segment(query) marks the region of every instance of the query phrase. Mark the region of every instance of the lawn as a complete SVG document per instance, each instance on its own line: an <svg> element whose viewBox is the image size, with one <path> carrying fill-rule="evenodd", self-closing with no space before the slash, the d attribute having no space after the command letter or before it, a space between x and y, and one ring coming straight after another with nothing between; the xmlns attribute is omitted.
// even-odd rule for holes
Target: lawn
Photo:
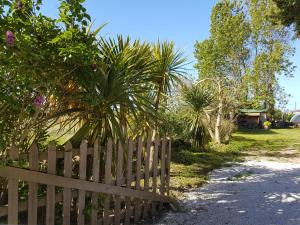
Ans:
<svg viewBox="0 0 300 225"><path fill-rule="evenodd" d="M236 162L242 161L246 155L254 155L258 156L262 155L269 156L281 156L282 152L292 150L296 151L297 156L300 152L300 129L274 129L270 130L244 130L235 132L229 145L216 146L212 145L209 150L204 152L188 147L181 146L181 147L173 147L171 170L171 185L173 193L178 196L182 191L192 188L196 188L206 183L208 173L214 169L224 166L229 166ZM289 156L296 156L294 154Z"/></svg>
<svg viewBox="0 0 300 225"><path fill-rule="evenodd" d="M300 151L300 129L294 128L296 129L282 129L260 130L248 130L240 131L236 132L233 136L233 143L239 143L245 146L254 153L257 151L263 151L269 153L275 153L282 150L287 149L295 149Z"/></svg>

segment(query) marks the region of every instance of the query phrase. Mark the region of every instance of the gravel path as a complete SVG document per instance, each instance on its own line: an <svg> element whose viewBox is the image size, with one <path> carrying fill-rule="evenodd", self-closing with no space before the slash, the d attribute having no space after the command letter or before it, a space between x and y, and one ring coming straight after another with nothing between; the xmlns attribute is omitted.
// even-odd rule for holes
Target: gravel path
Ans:
<svg viewBox="0 0 300 225"><path fill-rule="evenodd" d="M209 183L203 187L186 193L182 205L183 210L180 212L169 212L163 217L157 225L293 225L300 224L300 164L288 162L282 162L262 160L261 161L251 160L235 166L216 170L211 173Z"/></svg>

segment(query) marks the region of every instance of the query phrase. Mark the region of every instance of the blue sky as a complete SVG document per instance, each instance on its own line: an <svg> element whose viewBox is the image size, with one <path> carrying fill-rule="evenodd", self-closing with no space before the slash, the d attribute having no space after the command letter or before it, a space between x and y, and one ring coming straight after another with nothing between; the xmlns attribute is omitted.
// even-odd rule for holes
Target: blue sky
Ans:
<svg viewBox="0 0 300 225"><path fill-rule="evenodd" d="M189 68L192 68L195 62L193 56L193 50L196 40L203 40L209 36L210 14L211 9L218 0L188 0L184 1L176 0L86 0L85 5L89 13L95 21L95 27L99 26L104 23L109 22L102 31L102 35L113 36L117 34L128 35L132 37L151 42L158 40L171 40L175 42L177 47L182 49L188 58L190 63ZM288 93L292 95L288 108L293 110L295 106L295 101L297 101L298 108L300 108L300 40L293 44L297 46L295 55L292 60L297 68L294 73L294 78L281 78L280 81ZM58 0L44 0L44 4L43 9L45 13L52 16L56 16L58 12Z"/></svg>

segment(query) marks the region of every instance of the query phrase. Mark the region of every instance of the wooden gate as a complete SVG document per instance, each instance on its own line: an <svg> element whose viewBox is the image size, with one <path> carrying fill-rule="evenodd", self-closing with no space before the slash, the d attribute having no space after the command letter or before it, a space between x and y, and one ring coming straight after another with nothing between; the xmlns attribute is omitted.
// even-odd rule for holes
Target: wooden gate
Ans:
<svg viewBox="0 0 300 225"><path fill-rule="evenodd" d="M167 138L157 138L153 141L149 138L144 141L140 137L135 140L129 140L125 146L110 139L105 146L99 146L98 141L92 147L88 147L86 139L82 141L79 149L74 149L69 142L63 149L57 149L54 144L50 144L47 151L41 152L36 144L32 145L28 154L19 154L15 147L10 150L10 158L14 160L13 165L0 168L0 177L8 179L8 204L0 206L0 222L11 224L28 224L32 225L41 224L51 225L58 224L68 225L73 224L81 225L86 224L132 224L155 213L165 203L175 203L169 196L171 141Z"/></svg>

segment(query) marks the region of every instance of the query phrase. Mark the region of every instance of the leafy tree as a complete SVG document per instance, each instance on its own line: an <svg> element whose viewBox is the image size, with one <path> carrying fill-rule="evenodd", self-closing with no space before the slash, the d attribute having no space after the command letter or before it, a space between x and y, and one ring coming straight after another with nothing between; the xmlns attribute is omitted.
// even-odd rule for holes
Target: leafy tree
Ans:
<svg viewBox="0 0 300 225"><path fill-rule="evenodd" d="M249 37L249 25L246 20L246 16L242 9L241 5L236 1L221 1L212 9L211 22L210 37L202 42L197 42L195 46L195 56L198 62L195 66L199 73L200 82L205 82L206 87L213 91L216 96L216 107L212 106L210 110L206 112L209 126L209 132L213 140L218 143L222 142L220 132L223 120L228 114L233 121L235 113L245 98L246 94L244 87L244 75L246 75L249 56L249 51L247 48Z"/></svg>
<svg viewBox="0 0 300 225"><path fill-rule="evenodd" d="M1 110L0 117L0 132L2 133L0 143L0 149L4 149L9 144L13 142L17 143L28 142L44 136L44 132L42 128L44 126L42 118L47 106L42 104L36 105L35 98L41 96L47 100L49 97L49 89L54 83L59 82L61 72L64 68L63 61L59 54L58 47L48 42L59 35L60 31L54 20L39 13L40 1L35 2L29 1L22 1L22 5L17 5L19 1L4 1L0 6L8 10L1 10L0 23L0 32L4 38L0 39L1 44L0 51L0 91L0 106Z"/></svg>
<svg viewBox="0 0 300 225"><path fill-rule="evenodd" d="M245 1L233 0L223 0L218 2L212 10L211 21L210 37L202 42L197 42L195 46L195 56L197 60L196 68L199 72L200 82L215 93L216 101L207 115L209 133L215 142L220 143L223 141L227 142L234 127L227 124L234 124L239 108L267 108L271 116L275 111L276 98L280 89L277 78L281 75L290 76L293 68L290 57L293 53L293 49L290 44L291 37L289 30L279 24L274 24L270 16L276 9L275 3L271 0L249 0ZM222 129L226 127L231 129Z"/></svg>
<svg viewBox="0 0 300 225"><path fill-rule="evenodd" d="M274 12L275 16L273 14L272 16L273 18L278 19L282 22L282 24L286 26L291 26L292 24L295 28L298 37L300 34L300 17L299 13L300 9L300 1L298 0L272 0L277 4L277 8L279 8Z"/></svg>
<svg viewBox="0 0 300 225"><path fill-rule="evenodd" d="M137 127L141 127L140 131L157 127L159 118L158 114L167 102L167 97L173 85L179 81L179 76L183 75L183 67L185 60L180 51L175 50L174 43L168 42L159 43L152 45L120 36L116 38L100 38L96 36L103 26L92 32L91 27L91 19L83 5L84 1L66 0L60 0L59 16L56 20L45 16L40 11L41 0L15 1L1 1L0 14L1 32L5 38L1 39L0 58L1 62L0 69L1 90L0 97L0 131L5 134L1 138L1 148L5 148L13 143L21 145L26 149L33 140L42 140L48 132L58 126L60 135L74 133L72 140L76 146L83 137L88 137L91 143L100 136L104 142L108 137L118 137L124 140L135 132ZM147 123L140 123L142 117Z"/></svg>
<svg viewBox="0 0 300 225"><path fill-rule="evenodd" d="M293 67L289 57L293 54L293 49L290 45L291 37L289 31L279 24L274 24L270 16L275 9L276 11L276 4L271 0L250 0L247 4L249 14L249 18L251 26L251 58L253 59L251 63L251 72L250 85L249 89L251 90L249 99L253 107L258 108L264 107L268 109L270 116L274 114L276 99L276 93L278 89L278 76L282 74L290 77Z"/></svg>

